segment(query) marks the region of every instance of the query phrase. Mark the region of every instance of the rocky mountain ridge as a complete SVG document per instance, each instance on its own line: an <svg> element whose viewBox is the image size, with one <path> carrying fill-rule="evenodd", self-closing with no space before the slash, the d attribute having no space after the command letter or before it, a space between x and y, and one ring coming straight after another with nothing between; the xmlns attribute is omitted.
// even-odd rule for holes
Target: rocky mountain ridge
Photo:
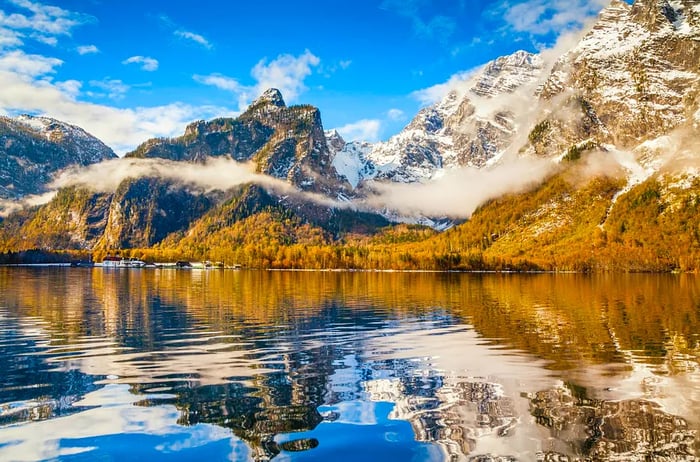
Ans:
<svg viewBox="0 0 700 462"><path fill-rule="evenodd" d="M691 121L699 106L700 73L700 8L694 1L638 0L632 5L616 0L600 14L595 25L574 48L559 59L540 93L540 99L546 101L562 100L554 104L549 115L541 120L548 123L537 136L532 137L530 148L538 155L556 155L575 143L588 139L600 146L610 144L620 149L634 149L642 143L667 134ZM572 110L571 100L581 107L580 111Z"/></svg>
<svg viewBox="0 0 700 462"><path fill-rule="evenodd" d="M99 140L78 127L51 118L22 115L16 118L0 117L0 199L16 200L28 195L44 193L47 185L53 180L53 174L65 168L73 166L86 166L117 157L112 150Z"/></svg>
<svg viewBox="0 0 700 462"><path fill-rule="evenodd" d="M201 162L210 157L228 156L239 162L254 162L257 173L262 173L287 182L299 190L313 192L335 197L348 189L348 184L332 167L332 156L324 133L319 109L306 105L287 107L279 90L269 89L253 102L243 114L236 118L221 118L208 121L197 121L187 127L183 136L171 139L151 139L126 156L142 158L161 158L178 161Z"/></svg>
<svg viewBox="0 0 700 462"><path fill-rule="evenodd" d="M199 193L155 179L132 180L121 187L104 213L100 198L72 202L66 193L14 228L17 235L28 235L26 222L42 230L41 224L70 222L90 223L71 244L83 247L146 247L165 242L195 254L202 247L199 241L218 236L206 245L246 245L245 233L260 225L280 233L270 245L288 247L303 242L345 245L348 233L373 234L388 221L356 212L366 192L376 183L426 183L463 168L495 170L520 157L548 160L552 167L547 176L534 178L531 190L493 200L475 211L471 220L440 239L408 230L402 238L391 233L388 239L426 239L428 250L417 246L412 252L428 255L443 251L447 256L433 256L435 267L483 268L485 255L495 260L504 255L546 265L585 259L580 268L597 267L589 255L568 250L586 244L612 259L621 254L644 255L627 266L633 268L682 268L676 247L662 249L639 229L653 236L656 225L673 241L673 233L687 233L675 241L700 248L700 232L689 232L700 189L699 135L700 120L700 8L691 0L637 0L633 5L613 0L579 42L550 66L539 56L524 52L497 59L457 85L441 101L422 110L401 133L383 143L345 142L336 131L323 132L319 110L310 106L287 106L278 90L268 90L239 117L193 122L180 138L148 140L128 156L196 163L223 156L253 164L257 172L284 181L301 196L244 189L233 192L220 191L198 203ZM314 264L325 265L340 261L347 265L390 260L391 251L376 257L355 247L342 247L333 254L314 253ZM297 261L280 251L256 260L265 263ZM424 269L420 260L402 252L398 266ZM412 221L442 230L449 226L426 217L413 217ZM552 262L539 254L545 249L551 257L565 253L568 259ZM85 239L85 229L102 229L102 237ZM397 222L397 210L373 210ZM178 206L194 212L177 222ZM303 224L312 226L300 237L297 232ZM652 228L639 226L642 215ZM226 227L211 224L222 219Z"/></svg>
<svg viewBox="0 0 700 462"><path fill-rule="evenodd" d="M469 79L461 82L440 101L421 110L411 122L398 134L386 141L371 145L367 143L336 141L334 165L356 187L362 180L387 181L409 183L429 180L443 171L463 167L483 167L497 159L510 144L519 127L508 97L517 91L534 92L545 71L544 62L540 56L522 50L511 55L499 58L487 64Z"/></svg>

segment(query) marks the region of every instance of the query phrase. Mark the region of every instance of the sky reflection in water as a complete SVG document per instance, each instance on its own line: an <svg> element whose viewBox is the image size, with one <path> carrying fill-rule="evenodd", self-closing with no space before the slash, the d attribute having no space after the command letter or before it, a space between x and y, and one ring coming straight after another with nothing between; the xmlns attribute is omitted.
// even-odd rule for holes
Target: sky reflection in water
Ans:
<svg viewBox="0 0 700 462"><path fill-rule="evenodd" d="M689 276L611 276L541 275L531 276L345 273L279 273L218 271L42 269L0 269L0 368L6 372L0 392L0 460L144 460L473 460L477 461L584 460L692 460L697 455L700 399L700 280Z"/></svg>

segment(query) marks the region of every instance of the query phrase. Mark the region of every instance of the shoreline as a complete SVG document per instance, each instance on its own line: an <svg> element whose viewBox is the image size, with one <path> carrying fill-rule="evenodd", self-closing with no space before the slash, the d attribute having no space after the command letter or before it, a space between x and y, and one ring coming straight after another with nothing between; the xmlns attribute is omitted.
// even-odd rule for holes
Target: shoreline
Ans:
<svg viewBox="0 0 700 462"><path fill-rule="evenodd" d="M340 268L322 269L280 268L252 268L230 267L201 267L197 266L180 268L170 263L159 263L142 267L106 267L99 263L87 266L75 266L70 263L25 263L21 264L0 264L0 268L74 268L85 269L98 268L110 271L137 270L220 271L251 271L317 273L373 273L438 274L492 274L525 275L548 274L554 275L563 274L581 275L618 274L644 274L667 275L697 275L693 272L670 271L666 272L656 271L602 271L598 272L594 271L588 272L566 270L558 271L551 271L541 270L533 271L497 270L411 270L389 269L344 269Z"/></svg>

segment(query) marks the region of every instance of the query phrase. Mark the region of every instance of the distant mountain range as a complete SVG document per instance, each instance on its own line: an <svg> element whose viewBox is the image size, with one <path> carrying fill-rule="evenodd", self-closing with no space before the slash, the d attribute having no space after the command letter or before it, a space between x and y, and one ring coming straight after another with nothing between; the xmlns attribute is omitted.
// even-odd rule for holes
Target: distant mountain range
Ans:
<svg viewBox="0 0 700 462"><path fill-rule="evenodd" d="M267 256L247 262L256 266L321 266L427 268L537 267L546 269L621 270L700 269L700 180L700 6L693 0L637 0L633 5L614 0L579 42L559 56L537 55L522 51L495 60L451 88L442 100L421 110L404 130L384 143L347 142L335 131L324 132L319 110L309 105L287 107L279 90L269 89L238 117L192 122L180 138L148 140L120 161L109 148L80 129L43 117L0 118L0 199L13 200L47 192L56 172L72 167L109 162L167 161L187 168L225 157L246 166L259 180L214 189L151 173L124 179L114 191L95 190L84 184L63 187L50 203L11 214L3 222L0 248L5 251L31 249L149 249L153 258L173 255L203 258L222 248L236 248L225 256L242 260L255 253ZM394 185L429 185L466 171L504 183L464 189L480 207L452 216L402 210L376 199L377 190ZM546 164L546 173L509 192L508 186L523 159ZM438 230L453 229L439 234L419 227L389 226L396 222L426 224ZM511 176L493 174L510 166Z"/></svg>

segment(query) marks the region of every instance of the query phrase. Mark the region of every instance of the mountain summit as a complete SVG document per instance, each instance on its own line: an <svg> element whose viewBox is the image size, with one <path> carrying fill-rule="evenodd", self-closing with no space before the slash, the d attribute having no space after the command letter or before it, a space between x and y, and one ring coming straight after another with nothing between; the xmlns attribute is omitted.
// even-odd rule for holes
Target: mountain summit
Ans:
<svg viewBox="0 0 700 462"><path fill-rule="evenodd" d="M264 92L249 106L254 107L261 105L269 104L278 107L282 108L286 107L282 94L278 89L274 88L270 88Z"/></svg>
<svg viewBox="0 0 700 462"><path fill-rule="evenodd" d="M350 183L358 184L363 180L388 181L409 183L429 180L444 170L469 166L479 168L498 157L511 143L519 127L514 102L533 95L544 73L544 64L540 56L522 50L511 55L499 58L487 64L473 76L458 83L439 101L421 110L405 128L386 142L370 145L359 143L347 143L337 152L335 163L344 166L343 173L347 178L358 179ZM349 168L354 165L358 169L351 172Z"/></svg>
<svg viewBox="0 0 700 462"><path fill-rule="evenodd" d="M544 86L541 95L542 100L549 101L549 114L540 115L541 130L531 140L531 148L539 155L559 155L571 146L589 140L599 146L612 144L621 149L634 149L640 144L664 135L686 123L698 109L698 94L700 82L700 6L694 1L638 0L632 5L617 0L601 12L595 25L574 48L559 59Z"/></svg>
<svg viewBox="0 0 700 462"><path fill-rule="evenodd" d="M279 90L269 89L253 102L246 111L237 118L221 118L208 121L197 121L187 127L183 136L171 139L153 139L145 142L126 157L161 158L179 161L201 162L210 157L228 156L237 161L254 163L258 172L286 181L300 190L320 193L334 198L348 188L347 182L333 170L331 155L324 133L319 109L309 105L286 106Z"/></svg>
<svg viewBox="0 0 700 462"><path fill-rule="evenodd" d="M115 158L115 153L102 142L79 127L46 117L38 117L27 115L22 115L16 118L0 117L0 192L0 199L19 199L26 195L39 194L45 191L46 185L53 180L53 174L62 169L73 166L84 166Z"/></svg>

